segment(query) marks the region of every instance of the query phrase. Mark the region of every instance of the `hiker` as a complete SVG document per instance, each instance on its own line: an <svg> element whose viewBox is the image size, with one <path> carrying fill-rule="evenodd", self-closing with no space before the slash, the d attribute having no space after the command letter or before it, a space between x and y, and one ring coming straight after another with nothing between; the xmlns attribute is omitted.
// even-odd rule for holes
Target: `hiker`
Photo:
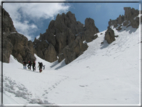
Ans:
<svg viewBox="0 0 142 107"><path fill-rule="evenodd" d="M43 66L42 62L38 62L39 64L39 72L42 72L42 68Z"/></svg>
<svg viewBox="0 0 142 107"><path fill-rule="evenodd" d="M30 60L28 63L28 69L32 70L31 69L31 64L32 64Z"/></svg>
<svg viewBox="0 0 142 107"><path fill-rule="evenodd" d="M33 68L33 72L36 68L35 67L35 61L33 61L32 66Z"/></svg>
<svg viewBox="0 0 142 107"><path fill-rule="evenodd" d="M26 69L26 61L23 61L23 69Z"/></svg>

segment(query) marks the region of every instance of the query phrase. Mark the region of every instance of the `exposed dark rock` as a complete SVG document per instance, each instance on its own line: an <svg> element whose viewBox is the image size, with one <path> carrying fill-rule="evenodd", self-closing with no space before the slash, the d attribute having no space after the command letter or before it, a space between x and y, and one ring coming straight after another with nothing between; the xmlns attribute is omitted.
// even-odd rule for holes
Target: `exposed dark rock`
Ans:
<svg viewBox="0 0 142 107"><path fill-rule="evenodd" d="M65 14L64 13L60 15L60 14L57 15L56 20L52 20L50 23L48 28L44 34L40 34L40 38L37 40L36 38L34 41L34 45L36 52L37 55L42 58L50 62L57 60L57 56L59 57L58 62L61 62L65 57L65 62L68 63L75 59L76 58L84 52L87 48L88 47L87 44L83 43L83 41L89 42L97 38L99 36L95 35L94 37L94 34L99 32L94 23L94 20L90 18L87 18L85 21L85 26L83 26L83 24L78 21L77 22L74 13L73 15L70 11ZM51 53L47 52L47 50L48 44L41 43L46 40L50 44L52 44L55 50L54 53L55 56L56 54L56 58L52 58L55 60L48 60L50 59L45 56L50 56ZM71 54L71 56L69 55L66 54ZM38 41L42 41L40 42Z"/></svg>
<svg viewBox="0 0 142 107"><path fill-rule="evenodd" d="M130 20L137 16L138 16L139 12L140 11L133 9L135 8L125 7L124 6L125 13L125 17L124 15L125 19L126 20Z"/></svg>
<svg viewBox="0 0 142 107"><path fill-rule="evenodd" d="M66 46L63 51L65 59L65 63L67 64L74 60L75 58L76 60L76 56L75 53L72 49L67 46Z"/></svg>
<svg viewBox="0 0 142 107"><path fill-rule="evenodd" d="M35 41L33 42L35 49L36 54L40 57L44 59L45 57L44 53L45 49L47 49L49 45L49 42L46 40L40 41L42 40L35 39Z"/></svg>
<svg viewBox="0 0 142 107"><path fill-rule="evenodd" d="M64 48L61 54L59 54L59 58L58 62L61 62L65 57L65 60L66 64L70 63L72 61L82 54L88 47L87 43L83 41L84 40L80 37L82 36L78 36L75 41L70 44ZM70 54L68 55L66 54ZM71 57L70 55L71 54Z"/></svg>
<svg viewBox="0 0 142 107"><path fill-rule="evenodd" d="M117 19L118 24L121 24L124 20L124 16L122 15L123 16L119 15L119 17Z"/></svg>
<svg viewBox="0 0 142 107"><path fill-rule="evenodd" d="M28 42L28 39L24 36L18 33L12 33L14 34L9 34L7 37L7 38L12 45L13 46L12 50L12 54L18 61L22 63L23 61L24 59L24 61L33 60L31 61L35 60L34 54L34 50L31 42Z"/></svg>
<svg viewBox="0 0 142 107"><path fill-rule="evenodd" d="M121 29L120 25L123 23L123 26L127 26L125 27L132 26L134 28L138 28L139 24L139 17L137 17L139 13L139 10L135 10L134 8L126 7L124 7L125 14L123 15L125 16L121 15L123 16L119 15L119 17L115 20L113 20L109 19L111 20L107 23L109 23L109 27L113 25L116 29L117 26L119 28L116 30L120 31Z"/></svg>
<svg viewBox="0 0 142 107"><path fill-rule="evenodd" d="M66 37L65 33L59 33L56 35L56 39L57 43L56 41L57 45L56 48L57 46L57 51L59 54L64 47L65 49L65 47L67 44L66 40L67 42L67 35Z"/></svg>
<svg viewBox="0 0 142 107"><path fill-rule="evenodd" d="M20 34L16 31L14 26L12 20L7 12L3 9L2 8L3 16L3 24L2 28L3 32L3 39L2 43L3 43L2 47L3 51L3 62L5 62L9 63L9 58L11 54L20 62L22 63L24 61L33 60L31 61L35 60L34 53L33 43L31 41L27 41L29 40L24 36Z"/></svg>
<svg viewBox="0 0 142 107"><path fill-rule="evenodd" d="M65 57L63 53L60 53L59 56L58 62L61 62Z"/></svg>
<svg viewBox="0 0 142 107"><path fill-rule="evenodd" d="M105 39L108 43L109 44L113 42L114 41L115 41L114 31L109 27L108 28L108 29L105 33Z"/></svg>
<svg viewBox="0 0 142 107"><path fill-rule="evenodd" d="M133 28L138 28L139 24L139 18L137 18L139 17L135 18L135 20L131 20L131 24Z"/></svg>
<svg viewBox="0 0 142 107"><path fill-rule="evenodd" d="M8 41L10 40L3 38L3 48L2 46L3 50L3 55L2 53L3 57L3 62L7 62L8 64L9 60L10 54L12 54L13 44L12 46L11 42Z"/></svg>
<svg viewBox="0 0 142 107"><path fill-rule="evenodd" d="M55 62L53 61L57 60L57 54L55 49L53 45L51 44L49 44L48 48L44 50L44 54L45 58L44 59L49 61L50 62Z"/></svg>
<svg viewBox="0 0 142 107"><path fill-rule="evenodd" d="M96 35L95 34L94 39L98 38L98 35Z"/></svg>
<svg viewBox="0 0 142 107"><path fill-rule="evenodd" d="M8 32L6 33L11 32L16 32L16 30L13 24L13 23L12 19L11 19L9 14L2 8L3 24L2 27L3 32Z"/></svg>
<svg viewBox="0 0 142 107"><path fill-rule="evenodd" d="M92 42L90 41L94 40L94 34L99 32L98 27L97 29L94 23L94 20L90 18L86 18L85 23L85 29L84 33L83 37L84 35L84 40L88 41L86 42Z"/></svg>

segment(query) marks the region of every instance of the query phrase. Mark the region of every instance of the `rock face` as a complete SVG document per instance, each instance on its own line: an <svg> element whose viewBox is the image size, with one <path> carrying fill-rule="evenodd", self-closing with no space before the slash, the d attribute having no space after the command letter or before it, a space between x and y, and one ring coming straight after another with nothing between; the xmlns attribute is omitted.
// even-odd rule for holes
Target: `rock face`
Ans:
<svg viewBox="0 0 142 107"><path fill-rule="evenodd" d="M96 26L94 24L94 20L90 18L86 18L85 23L85 33L84 37L87 42L91 42L95 37L94 38L94 34L99 32L98 28L96 28ZM87 36L86 37L86 35L87 35Z"/></svg>
<svg viewBox="0 0 142 107"><path fill-rule="evenodd" d="M87 18L85 21L85 26L81 23L78 21L76 21L75 15L69 11L68 13L64 14L64 13L60 15L60 14L57 15L56 20L52 20L50 23L48 28L44 34L40 34L40 35L39 39L35 39L33 43L36 51L36 54L40 57L50 62L53 62L57 60L57 55L58 57L58 62L61 62L64 58L67 65L69 63L78 57L80 55L88 48L87 43L83 43L83 41L89 42L97 38L97 36L94 36L94 34L99 32L98 27L97 29L94 23L94 20L90 18ZM49 51L53 50L52 51L52 52ZM50 45L50 49L49 47ZM50 59L49 57L50 55Z"/></svg>
<svg viewBox="0 0 142 107"><path fill-rule="evenodd" d="M121 15L115 20L113 20L109 19L111 20L107 23L109 23L109 27L113 25L115 28L118 27L117 30L121 30L121 27L122 25L128 27L128 26L132 26L134 28L138 28L139 24L139 20L138 13L139 15L139 10L135 10L134 8L126 7L124 7L124 9L125 13L123 17L123 14L121 17Z"/></svg>
<svg viewBox="0 0 142 107"><path fill-rule="evenodd" d="M109 44L113 42L114 40L115 42L115 35L113 30L109 27L108 28L108 29L105 33L105 39Z"/></svg>
<svg viewBox="0 0 142 107"><path fill-rule="evenodd" d="M3 22L2 31L4 32L8 32L6 33L11 32L16 32L16 30L13 24L13 23L12 19L11 19L9 14L3 9L2 10L3 14L2 12L3 18Z"/></svg>
<svg viewBox="0 0 142 107"><path fill-rule="evenodd" d="M65 47L59 55L59 61L58 59L59 62L63 60L65 57L65 63L67 64L74 60L75 59L83 53L88 47L87 43L85 42L87 41L83 41L83 37L82 39L79 35L75 40L75 41Z"/></svg>
<svg viewBox="0 0 142 107"><path fill-rule="evenodd" d="M10 55L11 54L20 62L31 60L31 61L35 60L34 53L33 43L30 41L28 41L28 40L25 36L20 34L16 31L12 21L8 13L3 9L2 8L3 16L3 24L2 28L3 32L3 40L2 42L3 46L2 44L3 54L3 62L7 62L8 64Z"/></svg>

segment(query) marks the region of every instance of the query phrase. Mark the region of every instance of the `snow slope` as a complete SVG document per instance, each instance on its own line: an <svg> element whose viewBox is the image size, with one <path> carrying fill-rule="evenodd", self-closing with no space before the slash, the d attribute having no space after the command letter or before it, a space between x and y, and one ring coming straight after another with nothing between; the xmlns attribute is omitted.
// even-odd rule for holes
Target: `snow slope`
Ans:
<svg viewBox="0 0 142 107"><path fill-rule="evenodd" d="M3 63L3 71L4 77L3 81L4 95L4 105L13 104L20 104L24 105L35 104L42 104L73 105L103 105L101 104L109 105L113 104L114 105L121 105L125 104L129 105L133 104L134 105L140 105L140 81L141 77L140 66L141 58L140 60L141 36L140 38L141 30L141 25L138 29L134 29L130 27L124 28L119 32L113 28L115 32L115 35L119 35L118 36L115 41L109 45L104 40L105 31L98 33L98 38L90 43L87 43L89 46L87 50L80 56L69 64L66 66L63 60L61 63L53 62L55 63L50 63L43 60L36 55L34 56L37 58L36 63L36 67L37 67L36 71L25 70L22 68L22 64L18 63L11 54L10 59L10 64ZM46 66L45 70L41 73L38 72L38 68L37 66L38 62L42 62ZM100 43L103 42L103 44Z"/></svg>

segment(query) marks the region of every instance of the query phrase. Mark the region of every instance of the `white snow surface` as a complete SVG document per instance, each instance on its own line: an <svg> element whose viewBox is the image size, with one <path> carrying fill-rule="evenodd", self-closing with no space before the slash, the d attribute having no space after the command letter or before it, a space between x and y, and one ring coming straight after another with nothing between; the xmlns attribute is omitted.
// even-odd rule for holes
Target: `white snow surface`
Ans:
<svg viewBox="0 0 142 107"><path fill-rule="evenodd" d="M115 35L119 35L118 36L115 41L110 44L104 41L104 37L105 31L98 33L98 38L91 42L87 43L89 47L83 54L73 61L70 64L66 65L64 60L59 63L57 61L50 63L42 59L35 55L36 59L36 71L28 70L23 69L23 67L11 54L10 59L10 63L3 63L3 84L4 96L3 100L5 105L14 104L19 104L26 105L35 104L40 105L44 104L67 105L112 105L110 104L117 105L122 105L124 104L129 105L133 104L134 105L140 105L140 84L141 76L140 68L141 56L140 58L141 38L140 36L141 32L141 25L138 29L134 29L130 27L126 28L120 32L114 29ZM45 66L45 70L42 71L42 73L39 73L38 68L38 62L42 62ZM103 44L100 43L103 42Z"/></svg>

